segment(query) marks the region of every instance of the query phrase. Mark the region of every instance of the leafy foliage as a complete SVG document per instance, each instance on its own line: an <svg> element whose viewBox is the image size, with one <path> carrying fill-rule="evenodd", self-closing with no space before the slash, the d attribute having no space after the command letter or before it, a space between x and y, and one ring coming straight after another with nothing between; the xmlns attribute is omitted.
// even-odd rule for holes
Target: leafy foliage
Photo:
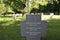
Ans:
<svg viewBox="0 0 60 40"><path fill-rule="evenodd" d="M37 10L37 12L60 12L60 0L52 0L50 2L52 2L53 1L53 4L50 3L48 3L49 1L48 0L32 0L31 3L32 4L31 7L29 7L29 0L0 0L0 13L10 12L9 11L11 12L11 11L14 11L16 14L18 11L20 14L22 12L24 13L24 12L30 12L30 11L32 12ZM4 6L2 6L4 4ZM10 10L8 11L8 10ZM32 10L34 10L32 11Z"/></svg>
<svg viewBox="0 0 60 40"><path fill-rule="evenodd" d="M11 6L14 11L17 10L21 10L25 8L25 4L22 4L24 3L20 0L5 0L4 2L5 4L10 6L10 8Z"/></svg>
<svg viewBox="0 0 60 40"><path fill-rule="evenodd" d="M6 10L6 9L4 4L0 4L0 14L1 14L7 11Z"/></svg>

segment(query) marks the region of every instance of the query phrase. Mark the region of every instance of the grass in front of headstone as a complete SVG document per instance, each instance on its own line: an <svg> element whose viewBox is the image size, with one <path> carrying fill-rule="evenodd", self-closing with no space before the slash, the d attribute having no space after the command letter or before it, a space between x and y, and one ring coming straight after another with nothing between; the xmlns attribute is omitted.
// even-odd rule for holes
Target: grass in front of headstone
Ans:
<svg viewBox="0 0 60 40"><path fill-rule="evenodd" d="M11 17L0 17L0 40L26 40L26 38L21 36L20 29L20 22L21 18L16 18L16 20L12 20L14 19ZM47 34L46 38L42 38L41 40L60 40L60 19L50 19L52 20L48 20L47 25ZM22 20L24 19L23 17Z"/></svg>
<svg viewBox="0 0 60 40"><path fill-rule="evenodd" d="M7 16L3 17L5 16L0 16L0 40L24 40L25 38L26 37L22 37L20 33L20 18L17 18L15 21L10 15L9 17ZM23 19L22 17L21 20Z"/></svg>
<svg viewBox="0 0 60 40"><path fill-rule="evenodd" d="M42 38L42 40L60 40L60 19L50 19L49 21L48 19L47 26L47 34L46 38Z"/></svg>

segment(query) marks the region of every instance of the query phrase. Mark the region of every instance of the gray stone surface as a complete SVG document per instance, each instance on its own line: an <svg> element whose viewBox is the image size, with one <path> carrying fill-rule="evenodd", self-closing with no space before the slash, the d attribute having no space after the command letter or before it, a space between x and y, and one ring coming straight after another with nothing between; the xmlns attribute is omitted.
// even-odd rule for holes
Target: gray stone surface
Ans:
<svg viewBox="0 0 60 40"><path fill-rule="evenodd" d="M27 38L25 39L30 40L40 40L40 34L39 36L37 35L35 36L27 36Z"/></svg>
<svg viewBox="0 0 60 40"><path fill-rule="evenodd" d="M21 24L21 35L24 36L28 35L29 33L26 32L36 32L34 33L39 32L41 32L41 23L39 22L30 22L22 21L20 22Z"/></svg>
<svg viewBox="0 0 60 40"><path fill-rule="evenodd" d="M21 27L21 35L24 36L26 35L25 32L26 34L25 29L26 25L26 21L20 21Z"/></svg>
<svg viewBox="0 0 60 40"><path fill-rule="evenodd" d="M30 22L25 25L28 25L24 28L26 28L25 32L26 30L26 35L40 35L41 31L41 27L40 26L38 26L42 24L38 22Z"/></svg>
<svg viewBox="0 0 60 40"><path fill-rule="evenodd" d="M41 15L26 15L26 20L24 21L19 22L21 23L21 34L22 36L26 36L26 39L29 40L40 40L40 37L46 37L46 33L47 25L46 26L47 22L48 21L42 20L41 19Z"/></svg>
<svg viewBox="0 0 60 40"><path fill-rule="evenodd" d="M28 20L25 21L40 21L41 19L41 15L34 15L30 14L32 15L26 15L26 19Z"/></svg>
<svg viewBox="0 0 60 40"><path fill-rule="evenodd" d="M41 20L41 26L42 28L41 33L41 37L46 37L47 25L47 21L43 20L42 22Z"/></svg>

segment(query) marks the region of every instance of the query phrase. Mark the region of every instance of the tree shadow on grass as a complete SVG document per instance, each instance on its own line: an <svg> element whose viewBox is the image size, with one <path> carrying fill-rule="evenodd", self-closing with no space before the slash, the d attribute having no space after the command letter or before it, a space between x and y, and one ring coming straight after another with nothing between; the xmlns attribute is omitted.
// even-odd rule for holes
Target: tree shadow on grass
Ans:
<svg viewBox="0 0 60 40"><path fill-rule="evenodd" d="M7 22L0 22L0 40L24 40L25 38L26 37L22 37L20 31L21 33L20 28L20 21L9 21ZM8 25L2 25L4 24L8 24L9 22L13 22Z"/></svg>

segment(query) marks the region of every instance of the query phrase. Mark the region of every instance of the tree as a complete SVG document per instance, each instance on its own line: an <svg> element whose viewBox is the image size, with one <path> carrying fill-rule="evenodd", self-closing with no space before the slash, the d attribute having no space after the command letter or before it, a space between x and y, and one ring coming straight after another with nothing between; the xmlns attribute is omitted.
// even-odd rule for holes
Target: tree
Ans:
<svg viewBox="0 0 60 40"><path fill-rule="evenodd" d="M29 7L29 1L30 0L26 0L25 4L27 5L24 10L27 12L29 12L34 9L37 10L35 9L39 9L39 4L42 6L47 5L48 1L49 0L32 0L30 3L31 3L31 7ZM25 2L23 0L21 1Z"/></svg>
<svg viewBox="0 0 60 40"><path fill-rule="evenodd" d="M20 0L4 0L4 2L6 6L9 6L13 9L11 10L15 12L15 13L24 9L25 8L25 4Z"/></svg>
<svg viewBox="0 0 60 40"><path fill-rule="evenodd" d="M4 4L0 4L0 14L1 14L7 11L6 10L6 9Z"/></svg>
<svg viewBox="0 0 60 40"><path fill-rule="evenodd" d="M57 9L58 15L60 11L60 0L58 0Z"/></svg>
<svg viewBox="0 0 60 40"><path fill-rule="evenodd" d="M48 0L32 0L32 2L31 2L31 7L29 7L29 0L3 0L3 2L5 4L5 7L10 6L11 10L14 11L16 14L18 11L20 13L22 12L24 14L25 12L30 12L31 10L38 10L37 12L47 12L48 11L54 12L52 11L53 9L56 10L54 9L54 6L56 6L56 5L48 4ZM52 0L51 0L52 1ZM54 1L55 1L55 0ZM59 7L59 6L58 6ZM58 9L59 9L59 8ZM47 10L46 10L47 9Z"/></svg>
<svg viewBox="0 0 60 40"><path fill-rule="evenodd" d="M0 0L0 15L6 12L6 8L4 2L3 4L3 0Z"/></svg>

